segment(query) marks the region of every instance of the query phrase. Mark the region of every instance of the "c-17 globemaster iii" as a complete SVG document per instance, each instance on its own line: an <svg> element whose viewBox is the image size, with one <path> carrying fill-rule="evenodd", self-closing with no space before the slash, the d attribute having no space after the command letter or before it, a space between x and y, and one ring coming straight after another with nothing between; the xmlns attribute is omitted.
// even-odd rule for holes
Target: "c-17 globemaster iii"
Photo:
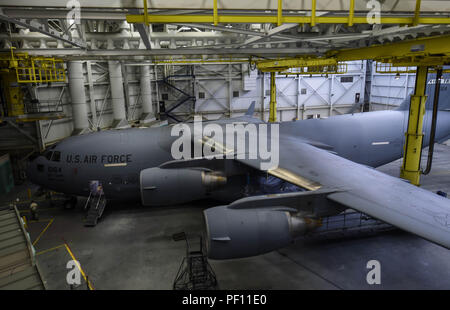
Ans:
<svg viewBox="0 0 450 310"><path fill-rule="evenodd" d="M45 188L71 195L88 197L98 188L105 199L140 200L144 206L179 204L206 198L212 198L231 204L205 209L204 214L206 225L208 256L215 259L246 257L265 253L285 246L306 232L320 226L320 218L341 213L348 208L357 210L450 249L450 200L373 169L402 157L409 110L408 100L396 110L339 115L328 118L266 124L253 116L254 102L244 116L205 122L203 129L199 131L195 122L155 128L136 128L102 131L68 138L53 146L29 164L27 174L31 181ZM450 138L450 106L448 97L442 93L437 118L436 141ZM424 117L424 147L428 145L432 114L429 108ZM217 134L221 130L226 133L229 128L244 130L243 134L231 138L232 143L225 143L226 138ZM209 151L223 156L212 156L204 151ZM181 140L180 134L185 134L189 139ZM264 152L256 152L263 146Z"/></svg>

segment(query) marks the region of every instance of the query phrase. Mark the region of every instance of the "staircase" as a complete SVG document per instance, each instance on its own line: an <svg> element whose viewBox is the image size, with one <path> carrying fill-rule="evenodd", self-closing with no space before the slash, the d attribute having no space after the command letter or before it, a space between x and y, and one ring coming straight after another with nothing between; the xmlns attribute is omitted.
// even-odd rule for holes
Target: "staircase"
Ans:
<svg viewBox="0 0 450 310"><path fill-rule="evenodd" d="M106 205L106 199L104 194L99 194L101 195L90 195L86 203L86 206L90 205L84 225L88 227L92 227L97 225L98 220L102 215Z"/></svg>
<svg viewBox="0 0 450 310"><path fill-rule="evenodd" d="M184 232L179 234L174 234L174 240L177 241L185 240L187 249L186 252L186 257L184 257L181 265L177 273L177 275L173 285L173 290L209 290L218 288L217 280L214 272L208 262L206 254L204 250L203 240L201 236L199 236L199 249L192 251L188 236Z"/></svg>

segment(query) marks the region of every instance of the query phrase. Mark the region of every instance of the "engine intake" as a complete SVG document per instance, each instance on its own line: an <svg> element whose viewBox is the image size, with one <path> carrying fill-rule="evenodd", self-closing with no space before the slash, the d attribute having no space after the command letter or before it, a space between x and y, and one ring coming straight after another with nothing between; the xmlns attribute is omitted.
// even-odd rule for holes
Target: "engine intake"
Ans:
<svg viewBox="0 0 450 310"><path fill-rule="evenodd" d="M221 206L208 209L204 211L204 215L207 229L207 243L208 257L212 259L227 259L248 257L263 254L288 245L295 240L295 238L304 234L309 230L313 229L320 226L320 222L309 218L293 215L284 208L256 209L232 209L226 206Z"/></svg>

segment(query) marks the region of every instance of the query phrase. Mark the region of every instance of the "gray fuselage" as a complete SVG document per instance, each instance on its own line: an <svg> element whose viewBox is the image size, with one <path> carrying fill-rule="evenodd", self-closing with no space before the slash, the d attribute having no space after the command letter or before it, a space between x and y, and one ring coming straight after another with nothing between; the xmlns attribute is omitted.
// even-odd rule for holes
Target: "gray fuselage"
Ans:
<svg viewBox="0 0 450 310"><path fill-rule="evenodd" d="M137 128L101 131L79 136L70 137L53 146L42 156L37 157L29 165L27 173L31 181L46 188L70 195L89 196L89 181L96 180L101 181L107 199L116 199L139 200L140 194L139 175L143 169L156 167L173 159L170 152L172 142L177 138L170 135L172 126L154 128ZM388 163L401 157L403 152L404 136L408 120L408 111L379 111L335 116L325 119L313 119L280 123L280 136L289 136L316 141L328 146L338 155L355 162L369 166L375 167ZM437 141L450 135L450 112L439 110L436 137ZM428 145L431 122L431 111L427 111L424 121L424 146Z"/></svg>

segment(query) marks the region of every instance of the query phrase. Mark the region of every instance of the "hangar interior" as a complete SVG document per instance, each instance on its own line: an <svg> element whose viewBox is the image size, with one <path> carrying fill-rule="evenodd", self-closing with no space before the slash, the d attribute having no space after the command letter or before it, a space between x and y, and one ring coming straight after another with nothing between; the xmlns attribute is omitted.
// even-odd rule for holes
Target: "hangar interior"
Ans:
<svg viewBox="0 0 450 310"><path fill-rule="evenodd" d="M26 168L28 160L36 153L42 153L69 137L102 131L149 127L157 128L190 121L200 115L204 121L244 116L251 102L255 103L254 115L265 122L289 122L384 110L395 110L412 94L424 97L426 85L440 84L441 99L445 101L450 74L450 6L447 1L427 0L387 1L346 0L270 1L177 0L165 1L43 1L2 1L0 8L0 75L1 79L0 156L1 185L0 234L0 288L97 289L172 289L184 279L182 261L186 254L186 244L195 247L204 228L202 210L218 203L209 200L166 207L144 207L137 203L111 202L95 227L84 227L86 198L79 197L74 209L64 209L67 199L61 193L49 192L37 197L38 187L27 179ZM333 219L344 227L326 229L285 248L255 257L222 261L209 259L207 270L215 286L224 289L450 289L450 255L448 250L376 220L370 221L366 227L361 226L363 215L357 212L348 212ZM426 175L405 168L405 157L376 169L391 175L407 179L430 191L450 192L450 139L434 144L432 171ZM372 286L366 282L366 261L377 258L385 267L382 285ZM68 285L66 279L69 259L77 260L83 277L81 285ZM38 202L39 219L31 219L29 206L32 200ZM426 150L413 160L427 167ZM21 267L14 273L8 272L14 264L14 254ZM9 233L13 224L22 228L20 235ZM405 145L406 149L421 147L422 139L415 145ZM411 113L409 121L420 113Z"/></svg>

